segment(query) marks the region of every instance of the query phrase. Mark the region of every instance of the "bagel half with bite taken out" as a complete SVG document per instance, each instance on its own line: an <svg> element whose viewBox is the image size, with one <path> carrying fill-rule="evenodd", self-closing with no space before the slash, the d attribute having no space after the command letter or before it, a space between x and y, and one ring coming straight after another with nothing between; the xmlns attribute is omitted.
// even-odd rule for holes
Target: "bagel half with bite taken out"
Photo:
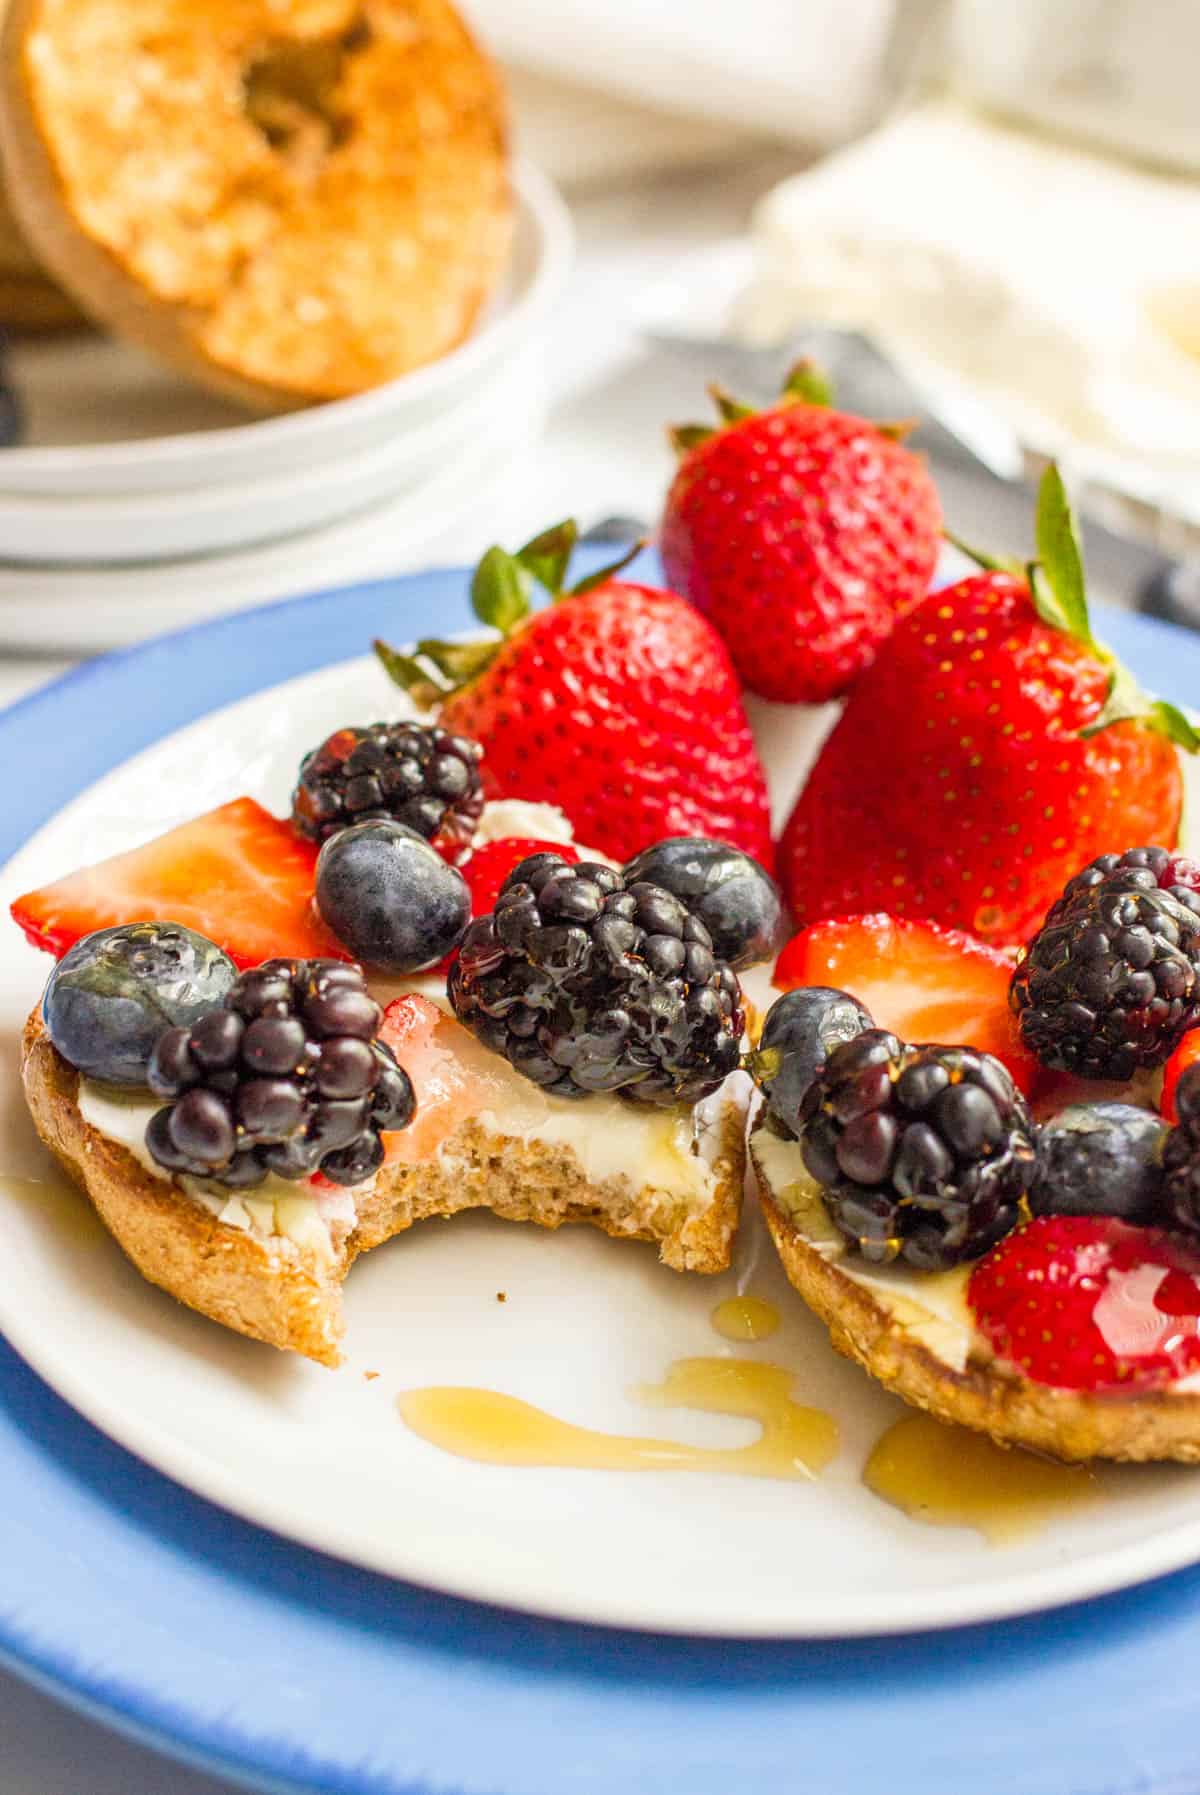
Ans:
<svg viewBox="0 0 1200 1795"><path fill-rule="evenodd" d="M11 204L36 256L88 314L208 387L260 410L278 411L359 392L434 360L463 340L501 277L509 250L512 214L503 90L493 67L447 0L198 0L125 0L10 0L1 45L0 129Z"/></svg>
<svg viewBox="0 0 1200 1795"><path fill-rule="evenodd" d="M195 1310L242 1334L334 1367L341 1361L342 1284L356 1257L424 1219L485 1207L501 1218L555 1228L567 1222L586 1222L615 1238L651 1241L672 1269L710 1273L727 1269L740 1213L745 1164L745 1109L740 1097L716 1097L686 1156L606 1149L604 1175L588 1171L569 1141L533 1130L504 1132L502 1116L469 1115L432 1151L413 1162L387 1161L369 1184L319 1200L305 1183L243 1193L189 1188L90 1120L80 1102L87 1084L52 1045L39 1008L27 1020L21 1065L25 1095L37 1131L143 1276ZM596 1098L570 1106L585 1117L591 1105L599 1134L613 1134L613 1100ZM460 1029L464 1053L484 1053ZM667 1128L674 1113L658 1111L658 1127ZM678 1170L678 1185L665 1173Z"/></svg>

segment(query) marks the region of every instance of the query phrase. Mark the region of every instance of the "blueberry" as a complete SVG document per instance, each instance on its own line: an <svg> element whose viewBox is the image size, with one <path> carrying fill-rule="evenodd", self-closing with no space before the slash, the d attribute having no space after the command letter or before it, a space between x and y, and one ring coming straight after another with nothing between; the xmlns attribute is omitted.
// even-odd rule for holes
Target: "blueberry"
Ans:
<svg viewBox="0 0 1200 1795"><path fill-rule="evenodd" d="M766 1096L768 1111L792 1134L799 1132L801 1102L825 1064L830 1052L873 1027L870 1015L857 1000L843 991L822 987L807 987L784 993L767 1012L758 1052L752 1056L752 1069Z"/></svg>
<svg viewBox="0 0 1200 1795"><path fill-rule="evenodd" d="M43 999L43 1014L51 1041L63 1058L90 1078L121 1085L145 1085L150 1054L158 1037L169 1028L192 1023L223 1000L238 976L230 959L210 941L185 927L168 922L143 922L104 929L88 935L74 945L51 973Z"/></svg>
<svg viewBox="0 0 1200 1795"><path fill-rule="evenodd" d="M1157 1218L1163 1183L1162 1154L1169 1128L1155 1113L1120 1102L1102 1102L1090 1105L1071 1105L1057 1115L1040 1130L1035 1180L1028 1196L1035 1214L1106 1215L1137 1223Z"/></svg>
<svg viewBox="0 0 1200 1795"><path fill-rule="evenodd" d="M625 880L628 887L644 880L674 895L707 927L715 954L736 969L770 957L778 943L783 912L779 889L760 865L746 853L718 840L696 836L669 838L644 850L625 866Z"/></svg>
<svg viewBox="0 0 1200 1795"><path fill-rule="evenodd" d="M457 944L471 916L471 896L465 881L419 833L392 820L377 820L354 825L331 837L321 849L316 872L316 903L325 922L356 959L394 974L411 974L433 965Z"/></svg>

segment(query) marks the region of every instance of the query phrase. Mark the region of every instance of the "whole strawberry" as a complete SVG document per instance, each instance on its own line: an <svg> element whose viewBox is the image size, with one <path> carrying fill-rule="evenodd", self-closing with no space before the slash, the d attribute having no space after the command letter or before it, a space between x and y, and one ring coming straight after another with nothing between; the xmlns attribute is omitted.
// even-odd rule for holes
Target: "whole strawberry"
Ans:
<svg viewBox="0 0 1200 1795"><path fill-rule="evenodd" d="M766 783L728 653L714 629L675 593L615 577L631 557L565 592L562 585L577 532L573 521L546 532L513 556L494 546L483 558L472 582L475 615L500 633L497 640L449 643L421 641L413 657L376 644L387 670L423 704L439 706L442 727L469 735L483 746L482 776L487 797L517 797L556 804L570 817L579 840L621 862L668 835L707 835L736 845L769 866L773 861ZM528 589L537 580L556 602L532 612Z"/></svg>
<svg viewBox="0 0 1200 1795"><path fill-rule="evenodd" d="M818 703L844 694L869 664L897 621L925 596L939 552L942 511L926 465L887 428L830 408L827 388L809 365L799 364L775 407L753 413L713 389L724 422L720 428L684 427L671 434L682 457L666 501L660 548L669 583L709 617L726 642L745 686L768 699Z"/></svg>
<svg viewBox="0 0 1200 1795"><path fill-rule="evenodd" d="M853 693L819 756L787 824L780 847L780 878L800 924L848 912L880 910L949 924L996 944L1025 943L1069 878L1096 855L1141 841L1174 845L1180 820L1182 783L1175 743L1194 751L1200 741L1175 707L1147 699L1090 633L1079 548L1060 477L1049 469L1038 502L1039 563L1026 579L994 566L930 597L903 621Z"/></svg>

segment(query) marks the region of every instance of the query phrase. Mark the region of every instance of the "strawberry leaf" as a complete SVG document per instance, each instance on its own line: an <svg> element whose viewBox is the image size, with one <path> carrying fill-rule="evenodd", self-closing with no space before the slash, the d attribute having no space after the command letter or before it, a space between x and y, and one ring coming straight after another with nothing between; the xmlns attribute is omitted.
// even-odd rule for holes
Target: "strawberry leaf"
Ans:
<svg viewBox="0 0 1200 1795"><path fill-rule="evenodd" d="M493 641L477 642L446 642L427 638L416 643L417 658L430 662L437 672L445 676L455 689L476 676L494 659L497 645Z"/></svg>
<svg viewBox="0 0 1200 1795"><path fill-rule="evenodd" d="M519 560L497 545L486 551L473 575L470 592L473 609L480 621L506 635L529 614L528 573Z"/></svg>
<svg viewBox="0 0 1200 1795"><path fill-rule="evenodd" d="M573 517L545 530L520 549L513 558L553 598L561 593L567 569L578 538L578 527Z"/></svg>
<svg viewBox="0 0 1200 1795"><path fill-rule="evenodd" d="M421 666L416 659L399 651L380 639L376 639L373 644L374 651L389 678L409 694L421 709L432 709L446 696L447 688L437 682L429 670Z"/></svg>
<svg viewBox="0 0 1200 1795"><path fill-rule="evenodd" d="M669 427L667 433L669 442L676 455L681 458L716 434L715 428L697 423Z"/></svg>
<svg viewBox="0 0 1200 1795"><path fill-rule="evenodd" d="M1003 572L1017 579L1025 579L1027 575L1026 566L1015 557L993 556L975 548L947 529L943 529L943 538L979 567L987 571Z"/></svg>
<svg viewBox="0 0 1200 1795"><path fill-rule="evenodd" d="M640 538L618 559L577 582L568 592L559 596L564 597L577 596L598 588L609 582L638 556L647 545L647 538Z"/></svg>
<svg viewBox="0 0 1200 1795"><path fill-rule="evenodd" d="M1166 700L1157 700L1152 703L1146 717L1147 726L1163 735L1177 746L1190 753L1200 752L1200 735L1184 713Z"/></svg>
<svg viewBox="0 0 1200 1795"><path fill-rule="evenodd" d="M733 398L723 387L716 383L710 383L708 391L715 404L722 421L726 423L736 423L756 415L755 408Z"/></svg>
<svg viewBox="0 0 1200 1795"><path fill-rule="evenodd" d="M1036 509L1035 532L1041 578L1033 580L1035 603L1039 596L1037 588L1044 582L1049 591L1057 617L1043 617L1087 645L1094 646L1087 604L1082 556L1077 527L1058 466L1052 462L1047 468L1040 483Z"/></svg>
<svg viewBox="0 0 1200 1795"><path fill-rule="evenodd" d="M827 408L833 404L834 390L832 382L822 369L810 359L802 358L795 363L787 374L782 390L782 397Z"/></svg>

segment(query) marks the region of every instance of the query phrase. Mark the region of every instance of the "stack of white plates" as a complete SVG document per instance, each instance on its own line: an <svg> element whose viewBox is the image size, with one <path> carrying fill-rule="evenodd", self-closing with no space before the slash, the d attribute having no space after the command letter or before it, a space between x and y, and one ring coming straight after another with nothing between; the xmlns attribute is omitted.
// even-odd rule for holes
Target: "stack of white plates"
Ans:
<svg viewBox="0 0 1200 1795"><path fill-rule="evenodd" d="M289 591L298 576L313 585L385 570L452 524L493 470L499 472L540 421L540 326L563 284L570 257L571 229L563 204L544 176L525 164L514 173L518 204L514 251L506 284L467 342L437 362L361 395L275 418L251 419L110 339L88 335L15 344L10 358L14 381L30 415L26 443L0 451L0 645L98 647Z"/></svg>

